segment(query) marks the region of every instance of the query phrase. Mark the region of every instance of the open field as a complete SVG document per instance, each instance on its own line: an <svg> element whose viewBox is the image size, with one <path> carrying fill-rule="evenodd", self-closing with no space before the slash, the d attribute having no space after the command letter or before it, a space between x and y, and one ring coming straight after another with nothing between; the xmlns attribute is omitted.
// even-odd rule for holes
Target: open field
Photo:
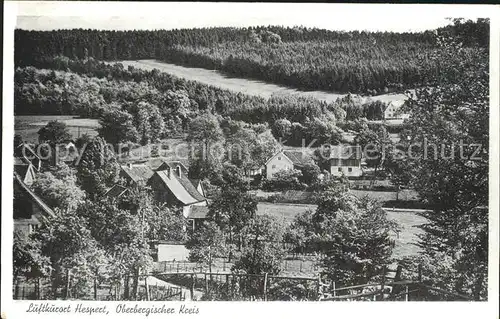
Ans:
<svg viewBox="0 0 500 319"><path fill-rule="evenodd" d="M372 199L382 202L391 201L396 200L396 192L392 191L383 191L363 190L359 190L351 189L350 192L352 192L355 196L360 197L367 196ZM413 201L418 199L418 195L415 191L411 190L401 190L398 196L399 200L406 201Z"/></svg>
<svg viewBox="0 0 500 319"><path fill-rule="evenodd" d="M415 226L421 225L425 223L426 219L418 215L416 210L386 209L389 219L396 221L402 228L401 233L392 235L396 243L396 245L393 253L394 257L399 257L413 255L419 252L418 247L414 245L417 241L421 230ZM308 210L315 210L317 205L297 204L286 204L264 203L260 203L258 203L258 209L257 214L262 215L266 214L275 216L279 218L283 218L286 223L290 223L296 215Z"/></svg>
<svg viewBox="0 0 500 319"><path fill-rule="evenodd" d="M17 115L15 118L15 133L20 134L24 141L29 142L38 142L38 130L44 126L50 121L57 120L66 123L70 132L75 139L84 134L92 136L98 135L96 130L99 126L97 119L79 118L78 116L58 115Z"/></svg>
<svg viewBox="0 0 500 319"><path fill-rule="evenodd" d="M356 134L347 132L344 132L342 135L343 138L346 142L353 143L356 136ZM394 143L398 143L400 140L399 134L397 133L389 133L389 136L392 142Z"/></svg>
<svg viewBox="0 0 500 319"><path fill-rule="evenodd" d="M287 223L291 223L295 216L305 211L310 210L314 211L316 209L316 205L308 204L286 204L270 203L260 202L257 206L257 215L269 215L281 218Z"/></svg>
<svg viewBox="0 0 500 319"><path fill-rule="evenodd" d="M272 84L261 81L232 77L229 77L215 70L211 70L200 68L196 68L186 67L154 60L124 60L122 61L115 61L123 64L125 68L132 66L136 68L148 70L158 69L162 72L165 72L187 80L191 80L236 92L268 98L272 96L289 95L298 95L306 97L311 97L328 102L332 102L339 98L343 97L346 95L322 91L301 91L281 85ZM403 94L386 94L371 97L371 99L385 102L404 101L407 97Z"/></svg>

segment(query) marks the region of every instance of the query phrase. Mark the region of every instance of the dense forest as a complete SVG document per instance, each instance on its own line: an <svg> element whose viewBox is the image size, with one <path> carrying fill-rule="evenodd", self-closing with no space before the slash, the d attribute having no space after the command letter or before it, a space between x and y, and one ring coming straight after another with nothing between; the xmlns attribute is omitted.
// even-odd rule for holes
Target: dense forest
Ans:
<svg viewBox="0 0 500 319"><path fill-rule="evenodd" d="M478 47L486 49L488 45L489 32L487 20L480 19L476 22L456 19L452 25L435 30L420 33L360 32L343 32L297 27L205 28L201 29L134 31L61 30L48 32L15 30L15 66L33 65L42 58L61 55L76 59L94 58L98 60L158 59L173 63L218 70L234 76L253 78L303 89L320 89L329 91L374 94L433 84L433 79L442 71L440 63L434 58L440 51L437 34L465 39L464 45L471 50L463 50L464 54L469 54ZM462 58L457 54L457 61Z"/></svg>
<svg viewBox="0 0 500 319"><path fill-rule="evenodd" d="M363 101L352 96L347 96L332 103L328 103L316 99L293 96L277 96L266 99L220 89L193 81L189 81L155 70L147 71L130 67L126 69L119 63L109 65L90 58L83 60L74 60L59 56L52 58L45 58L33 66L17 68L15 74L15 114L52 114L77 115L93 118L101 118L111 111L117 109L133 116L141 115L140 108L147 109L150 114L160 113L168 130L165 134L184 132L192 119L198 114L205 111L235 120L256 124L266 123L272 126L285 124L293 137L289 143L300 145L302 138L308 139L319 136L322 142L339 143L342 130L348 123L362 118L381 119L386 105L378 101ZM272 128L276 138L282 137L280 130Z"/></svg>

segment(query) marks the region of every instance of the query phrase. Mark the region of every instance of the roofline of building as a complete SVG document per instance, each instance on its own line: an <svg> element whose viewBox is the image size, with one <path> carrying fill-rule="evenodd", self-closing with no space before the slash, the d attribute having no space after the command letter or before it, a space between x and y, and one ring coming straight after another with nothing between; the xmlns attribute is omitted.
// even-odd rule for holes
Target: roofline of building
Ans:
<svg viewBox="0 0 500 319"><path fill-rule="evenodd" d="M21 186L29 195L46 213L52 217L56 216L55 212L40 198L24 183L20 177L16 172L14 172L14 176Z"/></svg>
<svg viewBox="0 0 500 319"><path fill-rule="evenodd" d="M266 165L276 156L281 153L283 153L283 157L284 155L291 163L295 165L295 164L289 157L284 154L284 150L282 148L281 150L277 152L272 156L268 159L264 165L264 166L268 166Z"/></svg>

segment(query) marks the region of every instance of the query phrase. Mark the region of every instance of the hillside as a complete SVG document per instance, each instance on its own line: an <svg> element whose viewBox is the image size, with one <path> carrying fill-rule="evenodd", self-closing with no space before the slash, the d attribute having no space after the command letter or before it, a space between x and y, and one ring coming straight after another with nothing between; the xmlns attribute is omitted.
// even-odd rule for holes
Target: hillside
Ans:
<svg viewBox="0 0 500 319"><path fill-rule="evenodd" d="M440 51L438 35L452 35L458 38L468 36L465 45L472 50L477 47L487 48L488 30L484 21L472 22L457 22L452 26L422 33L358 32L341 32L317 29L273 27L184 29L180 30L127 31L65 30L45 32L16 30L15 38L16 48L15 56L16 66L29 65L42 58L57 55L63 55L73 58L93 57L99 60L114 60L159 59L180 65L219 70L230 75L245 78L252 78L305 90L324 90L341 93L360 93L372 95L432 84L441 70L439 60L435 58ZM456 59L462 58L457 54Z"/></svg>

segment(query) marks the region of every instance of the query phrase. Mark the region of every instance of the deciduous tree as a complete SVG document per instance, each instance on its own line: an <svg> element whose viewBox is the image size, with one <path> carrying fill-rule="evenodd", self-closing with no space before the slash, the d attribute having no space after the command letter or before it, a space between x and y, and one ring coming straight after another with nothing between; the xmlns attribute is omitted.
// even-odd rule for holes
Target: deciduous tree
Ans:
<svg viewBox="0 0 500 319"><path fill-rule="evenodd" d="M62 122L56 120L54 121L50 121L47 125L43 127L38 131L39 137L39 143L48 143L52 145L55 145L71 139L72 137L66 124Z"/></svg>
<svg viewBox="0 0 500 319"><path fill-rule="evenodd" d="M207 265L209 268L209 272L212 272L212 267L215 263L215 258L225 257L227 249L224 234L217 225L217 224L212 221L208 221L204 223L193 233L186 246L190 251L189 256L190 261L198 262Z"/></svg>
<svg viewBox="0 0 500 319"><path fill-rule="evenodd" d="M33 190L52 208L58 208L62 211L75 210L80 203L85 199L85 192L81 190L77 183L75 171L64 164L60 164L53 172L49 171L37 174L36 178L32 186Z"/></svg>
<svg viewBox="0 0 500 319"><path fill-rule="evenodd" d="M119 168L113 151L110 145L103 139L99 137L95 137L86 147L78 160L77 169L77 177L82 189L87 192L91 199L103 194L107 188L112 187L117 180Z"/></svg>
<svg viewBox="0 0 500 319"><path fill-rule="evenodd" d="M100 126L98 130L99 135L111 144L116 145L120 143L129 141L134 142L138 142L138 132L136 128L133 124L133 119L132 115L125 111L123 111L119 105L115 104L103 113L99 121Z"/></svg>
<svg viewBox="0 0 500 319"><path fill-rule="evenodd" d="M242 229L243 236L250 243L243 250L240 257L235 263L232 270L241 271L251 274L278 274L281 270L281 264L286 254L286 252L282 243L284 236L284 227L276 218L268 215L258 216L250 220L249 224Z"/></svg>

